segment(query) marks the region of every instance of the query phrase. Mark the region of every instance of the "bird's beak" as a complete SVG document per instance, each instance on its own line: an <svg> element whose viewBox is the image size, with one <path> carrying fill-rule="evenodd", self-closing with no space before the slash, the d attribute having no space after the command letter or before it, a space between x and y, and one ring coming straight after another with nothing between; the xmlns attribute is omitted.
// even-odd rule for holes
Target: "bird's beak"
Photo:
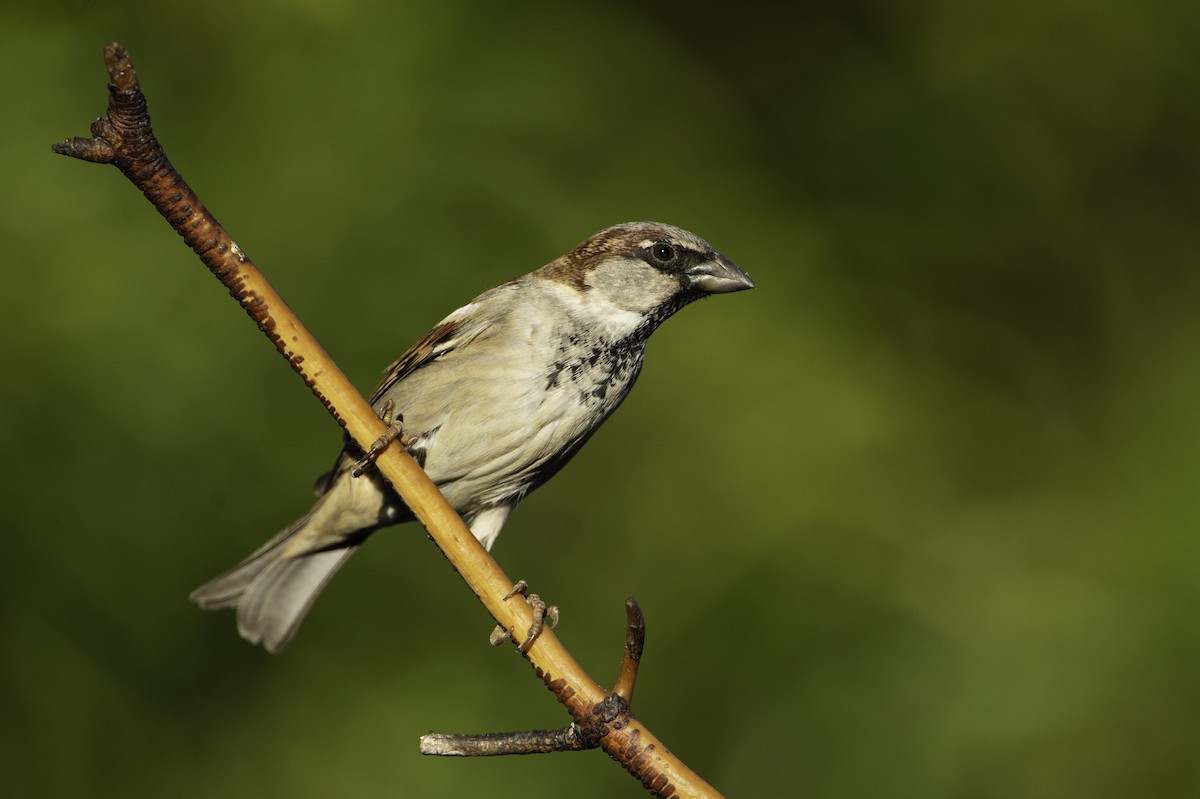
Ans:
<svg viewBox="0 0 1200 799"><path fill-rule="evenodd" d="M755 288L755 283L748 274L724 256L717 253L715 258L689 269L687 273L693 286L709 294L728 293Z"/></svg>

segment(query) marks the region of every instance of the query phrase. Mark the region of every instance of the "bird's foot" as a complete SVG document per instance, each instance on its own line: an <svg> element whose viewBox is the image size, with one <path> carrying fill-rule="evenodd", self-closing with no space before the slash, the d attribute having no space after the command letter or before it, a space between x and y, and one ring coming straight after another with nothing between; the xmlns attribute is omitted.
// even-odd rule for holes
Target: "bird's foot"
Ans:
<svg viewBox="0 0 1200 799"><path fill-rule="evenodd" d="M403 429L403 415L394 414L395 404L393 400L388 399L380 406L379 417L388 428L386 432L374 441L364 456L357 461L352 469L352 476L358 477L372 467L379 456L394 440L401 439L401 446L405 445L402 435Z"/></svg>
<svg viewBox="0 0 1200 799"><path fill-rule="evenodd" d="M526 639L517 647L522 653L526 653L548 622L549 629L554 629L558 624L560 615L558 606L548 605L536 594L526 594L528 583L524 580L519 580L504 598L505 601L521 594L530 606L533 612L533 618ZM489 637L489 641L494 647L513 637L513 630L497 625Z"/></svg>

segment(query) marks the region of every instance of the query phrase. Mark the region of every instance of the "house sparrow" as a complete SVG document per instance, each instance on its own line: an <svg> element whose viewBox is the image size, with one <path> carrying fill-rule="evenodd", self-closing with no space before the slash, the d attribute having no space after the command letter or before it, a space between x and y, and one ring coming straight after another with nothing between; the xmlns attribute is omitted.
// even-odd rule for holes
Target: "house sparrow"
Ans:
<svg viewBox="0 0 1200 799"><path fill-rule="evenodd" d="M377 411L393 406L402 419L402 442L488 550L517 502L560 470L625 398L639 374L648 337L668 316L703 296L755 288L748 274L692 233L661 223L640 222L608 227L550 264L486 292L451 314L388 368L370 401ZM276 653L288 643L320 590L361 543L377 528L413 519L411 512L378 473L354 468L362 453L351 443L344 449L331 473L317 483L319 498L312 509L231 570L192 592L191 599L206 609L236 607L239 632L246 639Z"/></svg>

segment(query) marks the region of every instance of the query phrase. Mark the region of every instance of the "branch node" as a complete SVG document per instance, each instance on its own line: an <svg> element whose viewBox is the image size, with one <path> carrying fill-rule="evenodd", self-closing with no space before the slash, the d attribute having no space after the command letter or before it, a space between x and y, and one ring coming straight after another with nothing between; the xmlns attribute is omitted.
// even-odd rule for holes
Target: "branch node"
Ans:
<svg viewBox="0 0 1200 799"><path fill-rule="evenodd" d="M579 723L573 723L566 728L496 733L468 734L447 734L431 732L420 738L419 753L426 755L471 757L549 753L563 751L575 751L598 748L603 739L612 729L622 729L625 725L625 719L631 715L628 704L622 697L609 695L590 708Z"/></svg>
<svg viewBox="0 0 1200 799"><path fill-rule="evenodd" d="M492 756L516 754L536 754L597 748L610 731L623 729L632 717L630 705L639 662L644 649L645 619L635 598L626 599L627 628L621 670L615 690L583 711L574 723L565 728L501 733L465 734L430 733L420 738L420 753L428 755L451 756ZM498 626L491 638L494 646L511 637L511 631ZM517 583L505 599L522 594L528 587L523 580Z"/></svg>

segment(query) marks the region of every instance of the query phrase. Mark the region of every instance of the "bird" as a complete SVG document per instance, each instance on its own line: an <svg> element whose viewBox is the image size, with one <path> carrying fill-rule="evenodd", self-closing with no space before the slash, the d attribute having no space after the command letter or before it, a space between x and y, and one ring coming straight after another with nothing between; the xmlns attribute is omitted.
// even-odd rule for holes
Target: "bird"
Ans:
<svg viewBox="0 0 1200 799"><path fill-rule="evenodd" d="M394 408L402 445L414 457L483 546L490 550L508 517L521 500L562 468L624 400L640 373L648 339L661 323L688 304L707 296L755 288L748 273L693 233L661 222L633 222L608 227L539 269L489 290L451 313L386 369L369 402L384 417ZM380 528L415 518L377 470L363 467L363 452L348 440L330 473L317 480L317 500L310 510L231 569L193 591L189 598L204 609L235 608L239 635L275 654L287 646L321 590L365 540Z"/></svg>

